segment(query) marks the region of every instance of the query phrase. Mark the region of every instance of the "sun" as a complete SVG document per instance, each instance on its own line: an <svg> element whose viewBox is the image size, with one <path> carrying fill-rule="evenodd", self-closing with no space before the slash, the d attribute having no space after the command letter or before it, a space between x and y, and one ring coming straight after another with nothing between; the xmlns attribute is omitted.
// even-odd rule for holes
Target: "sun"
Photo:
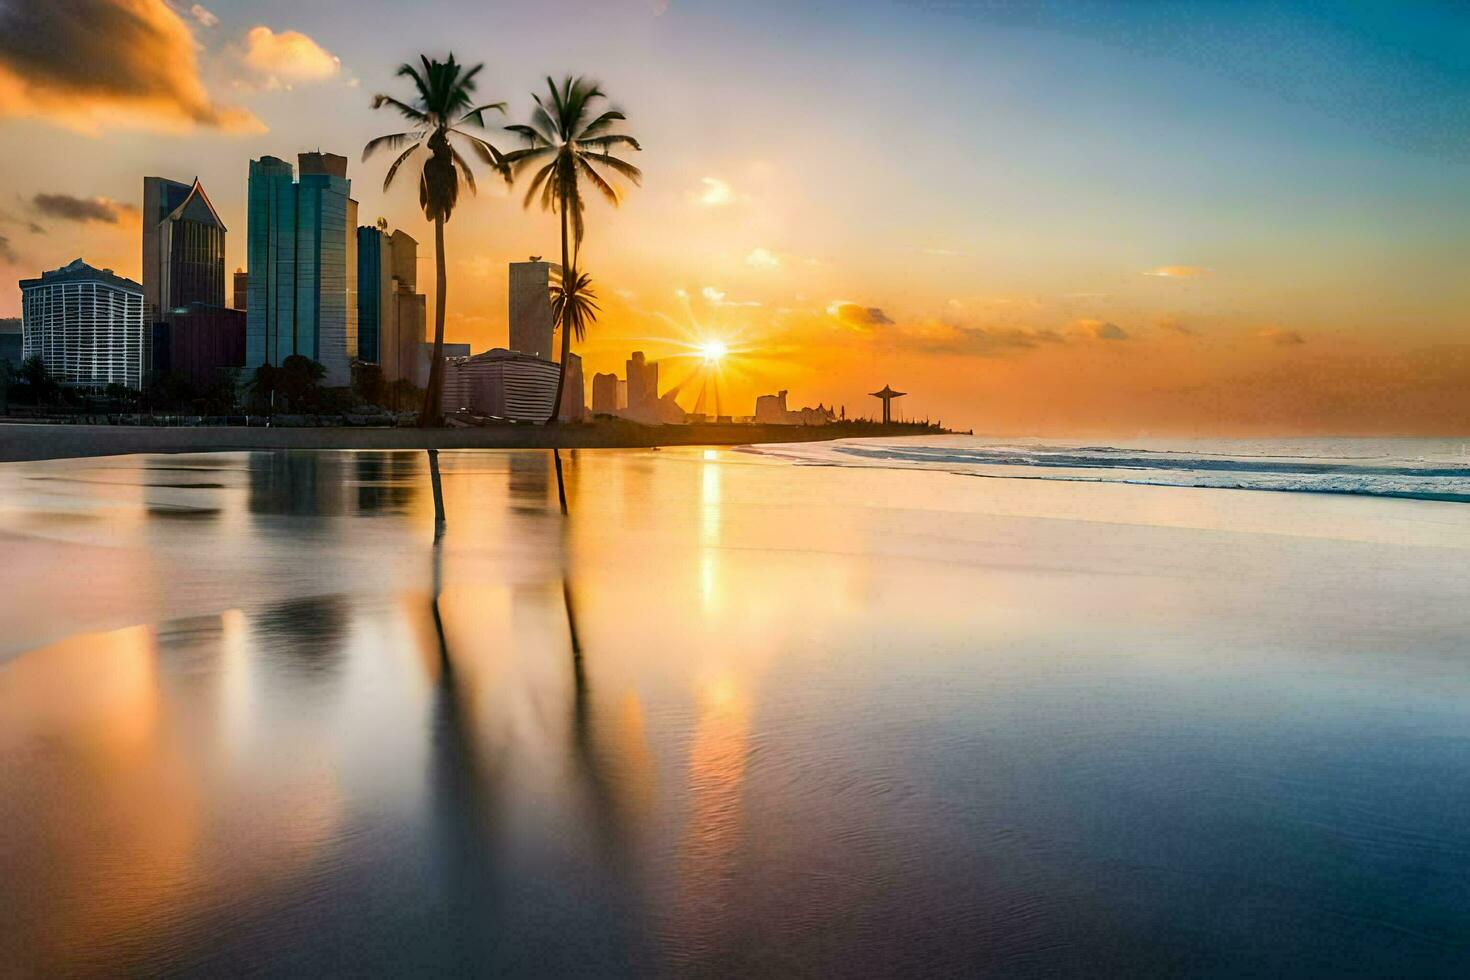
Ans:
<svg viewBox="0 0 1470 980"><path fill-rule="evenodd" d="M706 362L714 363L720 361L728 355L729 349L725 342L717 339L711 339L700 344L698 349L700 354Z"/></svg>

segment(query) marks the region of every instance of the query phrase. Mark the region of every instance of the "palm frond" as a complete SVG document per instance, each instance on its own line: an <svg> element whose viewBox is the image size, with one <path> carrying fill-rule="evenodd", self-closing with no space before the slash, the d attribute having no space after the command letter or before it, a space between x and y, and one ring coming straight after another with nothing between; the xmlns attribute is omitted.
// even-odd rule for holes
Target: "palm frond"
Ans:
<svg viewBox="0 0 1470 980"><path fill-rule="evenodd" d="M418 138L418 134L410 132L403 132L379 137L372 140L365 146L362 157L364 162L372 155L380 149L396 150L406 142Z"/></svg>
<svg viewBox="0 0 1470 980"><path fill-rule="evenodd" d="M456 121L455 126L472 124L482 128L486 128L483 118L484 111L499 111L503 115L506 110L506 102L498 102L478 106L467 112Z"/></svg>
<svg viewBox="0 0 1470 980"><path fill-rule="evenodd" d="M620 196L617 190L591 166L585 158L579 156L576 161L579 172L596 188L600 191L607 200L614 206L618 206L620 202Z"/></svg>
<svg viewBox="0 0 1470 980"><path fill-rule="evenodd" d="M407 119L421 125L426 125L431 121L430 114L417 108L385 94L378 94L373 97L371 107L376 110L384 105L391 106Z"/></svg>
<svg viewBox="0 0 1470 980"><path fill-rule="evenodd" d="M523 208L529 208L533 200L543 185L550 187L549 178L555 166L555 162L547 164L539 171L533 177L523 202ZM542 208L547 208L544 200Z"/></svg>
<svg viewBox="0 0 1470 980"><path fill-rule="evenodd" d="M638 186L641 186L642 172L638 167L605 153L584 153L582 158L593 161L608 167Z"/></svg>
<svg viewBox="0 0 1470 980"><path fill-rule="evenodd" d="M415 142L412 146L408 147L390 166L385 177L383 186L384 192L387 192L400 166L421 146L421 142Z"/></svg>

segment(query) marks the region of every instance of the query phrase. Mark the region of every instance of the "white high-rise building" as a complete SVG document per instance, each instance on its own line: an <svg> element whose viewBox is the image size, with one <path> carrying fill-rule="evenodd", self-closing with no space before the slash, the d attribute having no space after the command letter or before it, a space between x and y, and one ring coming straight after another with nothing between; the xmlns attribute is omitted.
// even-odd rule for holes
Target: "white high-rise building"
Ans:
<svg viewBox="0 0 1470 980"><path fill-rule="evenodd" d="M40 357L54 378L66 385L99 389L114 383L141 389L144 364L145 323L143 286L105 269L95 269L78 258L66 266L20 282L22 297L23 358Z"/></svg>

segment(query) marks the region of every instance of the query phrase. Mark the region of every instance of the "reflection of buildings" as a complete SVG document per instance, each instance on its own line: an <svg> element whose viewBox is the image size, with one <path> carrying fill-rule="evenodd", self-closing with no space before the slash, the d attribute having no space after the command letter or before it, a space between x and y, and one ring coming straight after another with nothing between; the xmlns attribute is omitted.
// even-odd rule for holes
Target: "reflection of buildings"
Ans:
<svg viewBox="0 0 1470 980"><path fill-rule="evenodd" d="M99 389L113 383L140 389L144 370L145 308L143 286L106 269L98 270L79 259L34 279L21 280L24 359L39 356L56 379L65 384Z"/></svg>
<svg viewBox="0 0 1470 980"><path fill-rule="evenodd" d="M295 181L290 163L268 156L250 162L247 213L248 300L247 305L247 370L266 364L278 365L294 353L309 357L326 367L325 384L342 387L350 382L349 361L358 354L358 319L357 202L351 198L346 158L335 154L303 153L298 156L300 179Z"/></svg>
<svg viewBox="0 0 1470 980"><path fill-rule="evenodd" d="M798 410L788 410L786 403L788 391L782 390L776 394L758 396L755 405L755 422L766 424L797 425L823 425L835 420L836 414L832 409L820 404L816 408L804 407Z"/></svg>

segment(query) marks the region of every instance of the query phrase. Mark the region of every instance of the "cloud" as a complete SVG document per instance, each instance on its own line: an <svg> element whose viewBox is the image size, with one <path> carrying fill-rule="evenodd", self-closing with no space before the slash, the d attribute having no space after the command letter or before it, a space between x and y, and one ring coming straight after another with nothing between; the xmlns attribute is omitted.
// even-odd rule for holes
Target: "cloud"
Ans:
<svg viewBox="0 0 1470 980"><path fill-rule="evenodd" d="M54 0L50 2L0 3L0 117L35 118L93 135L105 128L138 128L178 132L202 127L234 132L264 132L264 125L246 110L215 104L199 77L194 39L185 21L162 0Z"/></svg>
<svg viewBox="0 0 1470 980"><path fill-rule="evenodd" d="M1156 324L1161 331L1181 337L1196 337L1196 332L1179 318L1171 314L1166 314L1157 319Z"/></svg>
<svg viewBox="0 0 1470 980"><path fill-rule="evenodd" d="M140 211L135 205L114 201L106 197L80 198L65 194L53 194L37 193L32 200L34 207L42 214L56 219L83 223L90 222L110 224L130 224L140 219Z"/></svg>
<svg viewBox="0 0 1470 980"><path fill-rule="evenodd" d="M735 196L732 186L726 181L713 177L702 177L701 181L702 189L694 191L693 197L696 203L708 207L716 207L728 205L734 202Z"/></svg>
<svg viewBox="0 0 1470 980"><path fill-rule="evenodd" d="M1078 333L1096 340L1115 341L1121 341L1129 339L1129 334L1122 328L1113 322L1094 319L1080 319L1074 322L1073 327Z"/></svg>
<svg viewBox="0 0 1470 980"><path fill-rule="evenodd" d="M932 321L920 325L902 327L891 339L896 346L925 353L993 356L1012 351L1033 349L1044 344L1062 343L1064 338L1053 330L1034 330L1012 327L966 326L940 321Z"/></svg>
<svg viewBox="0 0 1470 980"><path fill-rule="evenodd" d="M1145 271L1142 275L1164 278L1179 278L1183 279L1198 278L1207 275L1211 270L1202 267L1186 265L1168 265Z"/></svg>
<svg viewBox="0 0 1470 980"><path fill-rule="evenodd" d="M0 260L10 264L19 264L20 258L11 245L9 238L5 236L0 236Z"/></svg>
<svg viewBox="0 0 1470 980"><path fill-rule="evenodd" d="M965 251L942 248L931 247L918 250L923 254L938 257L968 257L971 253Z"/></svg>
<svg viewBox="0 0 1470 980"><path fill-rule="evenodd" d="M888 316L880 307L864 307L859 304L848 301L839 300L831 303L827 308L826 312L848 327L863 330L878 326L892 325L895 321Z"/></svg>
<svg viewBox="0 0 1470 980"><path fill-rule="evenodd" d="M781 266L781 259L777 254L763 247L756 247L750 251L744 260L746 264L754 268L765 269L775 269Z"/></svg>
<svg viewBox="0 0 1470 980"><path fill-rule="evenodd" d="M1299 331L1286 329L1278 327L1267 327L1256 332L1256 338L1278 346L1293 346L1305 344L1306 340Z"/></svg>
<svg viewBox="0 0 1470 980"><path fill-rule="evenodd" d="M250 68L268 79L267 84L274 87L295 82L315 82L332 78L340 71L341 62L306 34L291 29L277 33L267 26L257 25L246 33L243 61Z"/></svg>
<svg viewBox="0 0 1470 980"><path fill-rule="evenodd" d="M702 296L711 306L722 307L759 307L761 303L754 301L733 301L728 299L726 293L711 286L705 286L701 291Z"/></svg>
<svg viewBox="0 0 1470 980"><path fill-rule="evenodd" d="M219 18L214 14L200 4L196 3L189 8L189 13L198 23L207 28L211 28L217 26L219 22Z"/></svg>

